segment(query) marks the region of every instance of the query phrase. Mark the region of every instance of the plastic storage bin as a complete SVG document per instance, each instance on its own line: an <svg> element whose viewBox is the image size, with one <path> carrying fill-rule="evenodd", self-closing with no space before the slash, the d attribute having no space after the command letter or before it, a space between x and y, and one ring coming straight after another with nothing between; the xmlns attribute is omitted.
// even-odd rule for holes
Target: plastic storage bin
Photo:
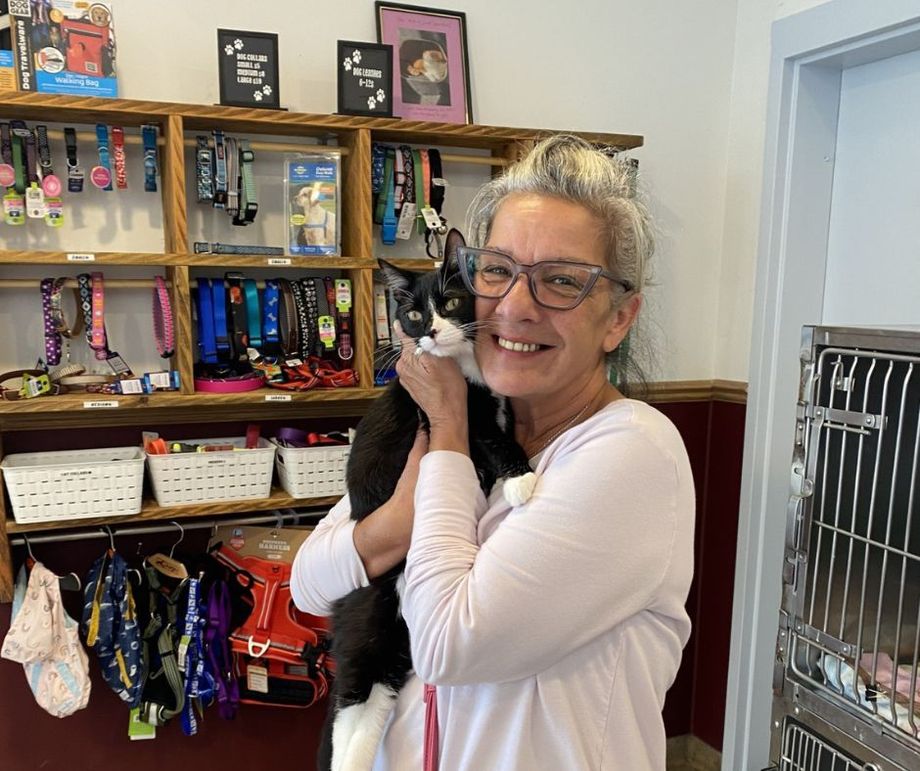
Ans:
<svg viewBox="0 0 920 771"><path fill-rule="evenodd" d="M86 450L22 453L7 455L0 464L10 497L15 521L22 524L62 520L139 514L142 506L144 455L138 447L118 447Z"/></svg>
<svg viewBox="0 0 920 771"><path fill-rule="evenodd" d="M225 438L182 440L194 444L232 444L237 449L224 451L157 454L147 454L148 469L155 497L159 506L168 506L208 502L259 499L270 497L275 445L260 437L257 448L245 449L245 437Z"/></svg>
<svg viewBox="0 0 920 771"><path fill-rule="evenodd" d="M293 497L302 498L344 495L347 490L346 479L347 460L351 449L350 445L307 447L303 448L285 447L272 440L277 448L275 463L282 488Z"/></svg>

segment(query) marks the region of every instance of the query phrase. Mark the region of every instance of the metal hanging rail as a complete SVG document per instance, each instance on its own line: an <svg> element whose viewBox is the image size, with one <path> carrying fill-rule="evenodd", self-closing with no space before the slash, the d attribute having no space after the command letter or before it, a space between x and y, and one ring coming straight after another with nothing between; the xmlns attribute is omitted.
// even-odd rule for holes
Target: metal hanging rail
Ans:
<svg viewBox="0 0 920 771"><path fill-rule="evenodd" d="M325 513L324 508L313 511L280 511L274 514L243 518L217 519L201 521L182 522L181 526L175 521L171 520L162 525L142 526L99 526L98 529L76 532L54 533L18 536L10 539L10 546L21 546L49 542L59 543L110 537L107 528L111 529L113 537L141 535L172 532L175 528L180 527L184 530L211 529L220 526L250 525L274 523L280 527L287 521L310 517L317 518Z"/></svg>

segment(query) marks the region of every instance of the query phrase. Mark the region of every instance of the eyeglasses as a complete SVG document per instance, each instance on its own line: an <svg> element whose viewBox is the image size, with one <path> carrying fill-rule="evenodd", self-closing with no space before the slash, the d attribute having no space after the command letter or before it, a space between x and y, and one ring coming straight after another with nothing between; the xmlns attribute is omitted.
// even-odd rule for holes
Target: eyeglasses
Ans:
<svg viewBox="0 0 920 771"><path fill-rule="evenodd" d="M548 309L561 310L573 309L581 303L601 276L621 286L627 292L632 291L634 285L617 277L597 265L567 261L547 261L529 265L521 265L508 255L491 250L462 246L457 251L461 274L466 285L475 296L499 300L509 294L520 274L526 274L531 293L536 303Z"/></svg>

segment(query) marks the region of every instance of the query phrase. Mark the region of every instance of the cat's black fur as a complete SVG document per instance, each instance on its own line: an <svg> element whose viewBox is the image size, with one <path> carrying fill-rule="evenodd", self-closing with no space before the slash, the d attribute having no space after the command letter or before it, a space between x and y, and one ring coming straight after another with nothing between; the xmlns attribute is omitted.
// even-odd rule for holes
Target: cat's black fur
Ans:
<svg viewBox="0 0 920 771"><path fill-rule="evenodd" d="M363 589L357 589L333 605L333 653L336 664L336 677L318 756L318 768L322 771L330 770L332 755L332 728L338 709L367 701L373 683L382 683L397 691L403 686L412 668L407 627L399 611L396 583L404 567L404 561ZM347 483L353 520L360 521L392 497L416 436L420 420L427 426L427 419L397 379L391 382L360 423L348 462ZM398 305L397 316L404 332L417 341L432 334L432 302L439 316L462 328L469 348L468 362L472 362L474 299L464 285L456 267L455 248L463 239L457 231L450 231L443 268L437 272L412 273L384 264L385 275ZM510 408L481 383L468 379L468 402L470 451L483 491L488 495L496 480L521 476L531 471L525 451L514 441ZM413 310L422 315L414 321L407 316ZM450 300L459 300L450 311L445 306Z"/></svg>

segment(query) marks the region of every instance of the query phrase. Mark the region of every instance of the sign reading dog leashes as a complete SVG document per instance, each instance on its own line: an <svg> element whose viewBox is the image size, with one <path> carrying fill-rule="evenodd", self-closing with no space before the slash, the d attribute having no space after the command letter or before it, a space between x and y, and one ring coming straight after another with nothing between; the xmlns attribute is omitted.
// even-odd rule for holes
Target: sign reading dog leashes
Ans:
<svg viewBox="0 0 920 771"><path fill-rule="evenodd" d="M328 649L328 631L324 620L298 611L294 607L290 588L291 564L298 548L309 534L309 530L247 527L219 527L211 545L220 544L214 553L217 560L229 568L252 594L253 608L246 620L229 635L235 670L239 673L239 702L294 707L309 707L328 693L331 665Z"/></svg>

